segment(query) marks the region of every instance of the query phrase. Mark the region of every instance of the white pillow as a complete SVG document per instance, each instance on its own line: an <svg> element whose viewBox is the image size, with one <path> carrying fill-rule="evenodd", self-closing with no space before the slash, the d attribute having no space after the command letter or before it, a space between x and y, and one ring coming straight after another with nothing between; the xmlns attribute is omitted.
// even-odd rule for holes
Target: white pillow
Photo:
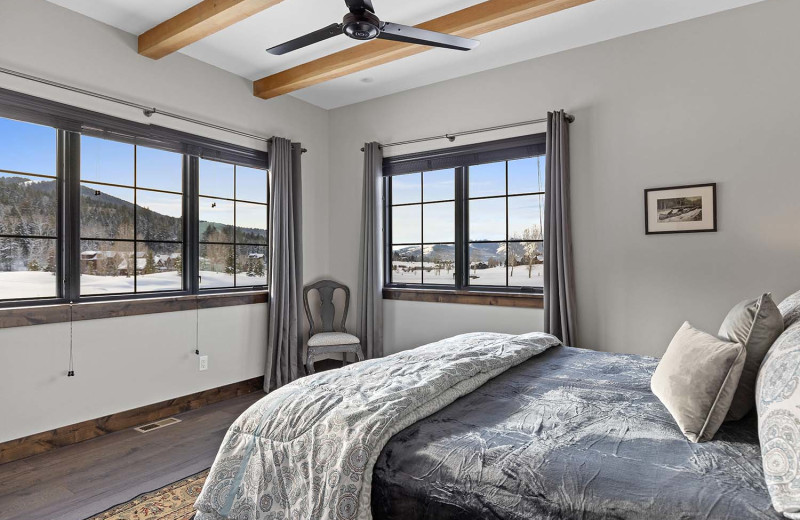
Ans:
<svg viewBox="0 0 800 520"><path fill-rule="evenodd" d="M756 400L759 423L759 434L765 478L771 497L774 508L788 518L800 520L800 321L786 330L776 341L768 353L759 372L756 388Z"/></svg>
<svg viewBox="0 0 800 520"><path fill-rule="evenodd" d="M784 327L787 329L796 323L800 322L800 291L798 291L781 302L778 307L784 318Z"/></svg>

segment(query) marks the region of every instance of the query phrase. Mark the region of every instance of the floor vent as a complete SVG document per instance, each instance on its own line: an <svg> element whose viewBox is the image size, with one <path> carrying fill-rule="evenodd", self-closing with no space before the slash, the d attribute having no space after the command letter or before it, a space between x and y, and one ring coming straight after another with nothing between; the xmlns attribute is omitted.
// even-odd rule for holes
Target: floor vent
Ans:
<svg viewBox="0 0 800 520"><path fill-rule="evenodd" d="M151 423L150 423L134 428L137 432L145 433L168 426L181 422L179 419L172 417L164 419Z"/></svg>

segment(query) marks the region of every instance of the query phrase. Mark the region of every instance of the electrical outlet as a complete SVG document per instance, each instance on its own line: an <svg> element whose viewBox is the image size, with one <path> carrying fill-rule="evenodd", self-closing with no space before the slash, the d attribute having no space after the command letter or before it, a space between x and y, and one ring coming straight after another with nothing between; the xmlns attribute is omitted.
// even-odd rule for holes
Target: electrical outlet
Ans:
<svg viewBox="0 0 800 520"><path fill-rule="evenodd" d="M199 370L202 371L208 370L208 357L209 356L205 355L199 357Z"/></svg>

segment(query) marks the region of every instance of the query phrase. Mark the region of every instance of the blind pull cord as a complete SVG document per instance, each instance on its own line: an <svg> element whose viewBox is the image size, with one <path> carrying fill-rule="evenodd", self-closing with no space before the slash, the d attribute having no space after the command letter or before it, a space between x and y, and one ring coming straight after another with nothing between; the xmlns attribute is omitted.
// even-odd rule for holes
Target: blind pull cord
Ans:
<svg viewBox="0 0 800 520"><path fill-rule="evenodd" d="M69 305L70 319L69 321L70 325L70 329L69 352L69 363L68 368L67 377L75 377L74 364L73 339L73 305L71 304Z"/></svg>

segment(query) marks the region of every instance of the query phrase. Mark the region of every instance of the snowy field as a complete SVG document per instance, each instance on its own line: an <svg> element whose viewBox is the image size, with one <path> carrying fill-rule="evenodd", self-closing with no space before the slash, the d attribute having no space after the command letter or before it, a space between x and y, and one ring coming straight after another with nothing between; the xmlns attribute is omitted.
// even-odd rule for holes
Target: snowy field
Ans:
<svg viewBox="0 0 800 520"><path fill-rule="evenodd" d="M425 272L418 269L412 271L410 265L419 266L419 263L399 262L392 263L400 268L392 271L392 282L399 283L454 284L454 275L452 270L448 273L445 269L435 270L433 264L424 263ZM533 265L530 278L528 274L528 265L522 265L513 268L513 275L511 275L511 268L508 269L509 273L508 285L512 287L524 287L528 286L539 287L543 286L543 264ZM506 267L501 266L487 269L470 270L470 285L499 286L506 286Z"/></svg>
<svg viewBox="0 0 800 520"><path fill-rule="evenodd" d="M56 278L53 273L41 272L20 271L18 272L0 272L0 299L19 299L56 297ZM134 292L134 278L122 276L96 276L83 274L81 278L81 293L85 295L95 295L129 293ZM181 290L181 280L176 271L137 276L138 292ZM234 285L234 277L230 274L201 271L202 283L200 288L230 287ZM251 277L241 272L237 277L238 286L243 287L266 284L266 277Z"/></svg>

